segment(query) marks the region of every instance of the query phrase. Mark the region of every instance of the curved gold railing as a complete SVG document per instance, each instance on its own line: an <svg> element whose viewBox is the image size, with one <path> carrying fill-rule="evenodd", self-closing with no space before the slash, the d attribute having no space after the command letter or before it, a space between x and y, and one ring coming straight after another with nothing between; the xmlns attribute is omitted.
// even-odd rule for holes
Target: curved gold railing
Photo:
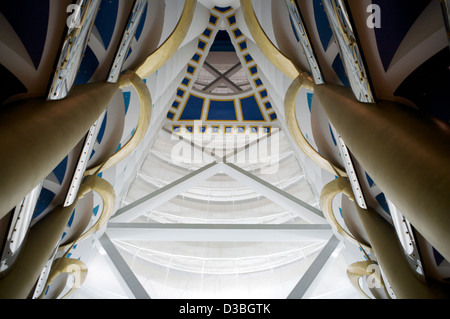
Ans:
<svg viewBox="0 0 450 319"><path fill-rule="evenodd" d="M132 153L143 139L148 129L150 123L152 111L152 99L148 88L142 79L132 71L127 71L120 77L120 87L123 88L132 85L138 94L140 105L140 114L135 132L131 138L122 148L112 155L103 163L86 170L84 175L96 175L115 165Z"/></svg>
<svg viewBox="0 0 450 319"><path fill-rule="evenodd" d="M347 176L345 171L333 165L319 154L307 141L304 137L298 124L295 110L296 98L301 88L305 87L312 90L314 89L314 83L312 77L308 74L300 69L275 46L265 33L260 24L255 14L251 0L241 0L241 5L245 20L251 34L258 46L269 61L283 73L293 81L285 95L285 116L289 130L298 147L315 163L320 167L333 174L340 176Z"/></svg>
<svg viewBox="0 0 450 319"><path fill-rule="evenodd" d="M377 272L370 271L370 267L374 266L378 267L377 261L369 260L365 260L367 261L356 262L348 266L346 273L349 280L354 288L357 290L364 296L368 299L372 299L362 288L359 282L360 278L368 276L372 276L372 277L376 282L376 286L382 288L386 291L386 288L384 282L381 277L381 273Z"/></svg>
<svg viewBox="0 0 450 319"><path fill-rule="evenodd" d="M272 42L267 36L260 24L256 15L255 14L251 0L240 0L242 11L248 28L254 40L265 56L270 62L289 78L293 80L297 78L302 73L293 62L282 53Z"/></svg>
<svg viewBox="0 0 450 319"><path fill-rule="evenodd" d="M72 248L103 227L112 215L114 209L116 196L115 195L114 188L105 180L95 175L92 175L87 177L81 185L77 197L78 200L82 198L89 192L94 191L99 194L103 202L103 207L102 212L99 218L93 226L79 236L76 240L58 247L58 251L65 251L63 256L54 261L52 268L46 283L46 286L51 285L55 278L64 273L68 273L73 275L75 279L75 283L68 293L67 293L61 298L66 298L82 285L87 275L87 268L85 264L77 259L67 258L68 254ZM39 298L43 298L44 291Z"/></svg>
<svg viewBox="0 0 450 319"><path fill-rule="evenodd" d="M47 286L51 285L58 276L62 274L69 274L73 276L74 282L72 288L60 299L64 299L68 297L80 287L84 282L86 278L88 273L88 269L84 262L80 260L71 258L60 258L54 261L54 265L49 276L47 280ZM39 296L39 299L44 299L45 291Z"/></svg>
<svg viewBox="0 0 450 319"><path fill-rule="evenodd" d="M194 16L197 0L185 0L185 5L179 21L173 32L164 43L149 56L140 66L135 69L135 73L142 78L146 78L152 74L168 61L178 49L184 40L191 24Z"/></svg>
<svg viewBox="0 0 450 319"><path fill-rule="evenodd" d="M92 227L85 231L75 240L69 243L60 246L58 250L61 251L67 250L64 256L68 256L67 255L71 248L99 230L106 224L112 215L114 210L115 206L116 197L114 189L107 181L95 175L93 175L88 177L84 183L87 189L85 194L81 195L83 196L89 191L93 191L100 195L103 202L103 206L101 214L97 221L96 221Z"/></svg>
<svg viewBox="0 0 450 319"><path fill-rule="evenodd" d="M321 207L325 217L334 230L339 234L345 239L354 244L360 247L364 250L372 251L372 248L358 241L353 235L348 232L340 225L335 216L333 212L333 200L338 194L342 193L350 198L350 200L354 201L354 197L351 186L349 182L346 178L339 177L326 184L322 190L320 196L320 207Z"/></svg>
<svg viewBox="0 0 450 319"><path fill-rule="evenodd" d="M297 122L296 109L296 100L299 92L302 87L305 87L311 89L315 88L313 82L302 73L292 82L286 94L284 103L286 123L293 138L300 150L316 164L320 167L331 173L341 177L347 176L347 173L343 170L333 165L312 147L305 138Z"/></svg>

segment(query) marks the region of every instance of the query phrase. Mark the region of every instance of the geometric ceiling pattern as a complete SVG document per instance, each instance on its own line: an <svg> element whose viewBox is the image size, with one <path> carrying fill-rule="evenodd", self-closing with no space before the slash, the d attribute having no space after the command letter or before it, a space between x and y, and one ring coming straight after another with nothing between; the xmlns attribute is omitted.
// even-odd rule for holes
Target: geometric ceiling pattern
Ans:
<svg viewBox="0 0 450 319"><path fill-rule="evenodd" d="M172 106L167 115L167 119L177 124L185 125L186 122L199 121L215 130L228 130L230 126L235 130L249 129L248 124L264 124L269 127L277 118L270 97L259 74L258 66L247 49L247 39L237 25L235 12L232 7L215 7L210 14L208 26L199 37L197 49L186 67L186 72L177 90ZM220 126L220 123L227 123L227 128ZM223 62L224 55L228 64Z"/></svg>

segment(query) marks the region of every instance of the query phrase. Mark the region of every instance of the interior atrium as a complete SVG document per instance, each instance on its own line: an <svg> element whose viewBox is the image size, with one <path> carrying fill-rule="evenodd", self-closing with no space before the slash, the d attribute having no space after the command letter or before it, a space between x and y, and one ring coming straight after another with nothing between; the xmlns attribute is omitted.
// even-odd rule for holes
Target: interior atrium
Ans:
<svg viewBox="0 0 450 319"><path fill-rule="evenodd" d="M449 4L447 0L17 0L0 2L0 146L0 299L442 299L450 297L450 51Z"/></svg>

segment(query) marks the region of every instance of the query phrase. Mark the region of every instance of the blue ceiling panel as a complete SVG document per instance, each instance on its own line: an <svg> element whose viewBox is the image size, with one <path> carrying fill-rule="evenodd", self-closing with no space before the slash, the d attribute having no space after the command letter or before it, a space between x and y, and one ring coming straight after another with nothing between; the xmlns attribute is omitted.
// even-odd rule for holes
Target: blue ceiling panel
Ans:
<svg viewBox="0 0 450 319"><path fill-rule="evenodd" d="M191 94L188 98L186 104L180 117L179 120L183 121L196 120L201 120L202 116L204 101L204 99L200 97Z"/></svg>
<svg viewBox="0 0 450 319"><path fill-rule="evenodd" d="M259 105L254 95L251 95L251 96L240 99L240 103L242 111L243 121L265 121L265 119L262 113Z"/></svg>
<svg viewBox="0 0 450 319"><path fill-rule="evenodd" d="M218 31L215 39L211 47L210 51L215 52L232 52L236 51L231 41L231 39L227 31L221 30L222 31Z"/></svg>
<svg viewBox="0 0 450 319"><path fill-rule="evenodd" d="M209 121L236 121L237 119L235 104L234 100L211 100L210 102L207 119Z"/></svg>
<svg viewBox="0 0 450 319"><path fill-rule="evenodd" d="M398 0L394 1L390 0L374 0L373 3L379 5L382 11L381 18L381 28L375 28L376 39L379 52L385 70L387 70L395 54L406 35L416 20L428 5L430 4L431 0L417 0L413 1L407 0Z"/></svg>
<svg viewBox="0 0 450 319"><path fill-rule="evenodd" d="M43 54L46 41L50 8L49 0L36 0L32 1L33 5L30 5L31 1L25 0L5 1L0 1L0 12L8 21L21 40L29 55L36 69L38 69Z"/></svg>
<svg viewBox="0 0 450 319"><path fill-rule="evenodd" d="M118 12L119 0L103 0L101 3L100 10L99 10L95 21L95 25L102 39L105 49L109 47L114 31Z"/></svg>

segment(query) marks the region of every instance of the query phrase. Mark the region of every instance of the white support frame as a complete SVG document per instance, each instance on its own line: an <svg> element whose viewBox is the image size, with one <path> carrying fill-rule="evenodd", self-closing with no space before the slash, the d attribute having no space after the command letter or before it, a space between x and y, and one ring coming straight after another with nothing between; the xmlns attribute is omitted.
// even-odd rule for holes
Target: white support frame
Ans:
<svg viewBox="0 0 450 319"><path fill-rule="evenodd" d="M343 244L335 235L320 210L269 183L234 164L227 162L227 157L235 155L253 145L254 141L221 157L211 154L212 162L195 171L124 207L120 208L109 222L102 240L108 245L113 245L111 239L118 240L142 240L168 242L172 241L197 242L291 242L309 240L326 242L324 247L287 298L309 298L334 259L338 256ZM226 174L293 213L305 220L308 224L283 224L279 225L267 224L185 224L133 223L132 221L145 212L164 204L164 203L218 173ZM132 271L124 261L116 256L117 248L107 250L111 262L119 264L116 276L128 276ZM144 288L138 286L132 276L119 279L134 297ZM180 140L199 150L204 151L203 147L188 139ZM162 129L166 134L173 135L170 131ZM136 288L138 292L132 292Z"/></svg>
<svg viewBox="0 0 450 319"><path fill-rule="evenodd" d="M288 210L312 224L326 224L327 222L320 210L314 207L286 192L274 186L260 178L255 176L252 174L231 163L223 163L223 171L231 177L232 177L271 200L275 202L280 206Z"/></svg>
<svg viewBox="0 0 450 319"><path fill-rule="evenodd" d="M195 242L283 242L308 241L328 241L333 234L330 224L259 224L255 225L249 224L172 224L150 223L110 223L106 231L109 237L116 240L138 240L161 241L168 242L172 241Z"/></svg>
<svg viewBox="0 0 450 319"><path fill-rule="evenodd" d="M177 180L170 184L165 186L138 200L126 206L119 209L115 215L110 220L110 222L130 222L141 215L144 210L150 210L163 204L172 198L214 175L220 172L220 166L215 162L207 165Z"/></svg>
<svg viewBox="0 0 450 319"><path fill-rule="evenodd" d="M339 254L343 246L343 244L334 234L323 248L310 266L293 289L289 295L287 299L308 299L312 294L320 282L327 270Z"/></svg>
<svg viewBox="0 0 450 319"><path fill-rule="evenodd" d="M118 281L122 288L130 299L151 299L147 292L137 278L116 247L107 234L103 234L96 242L96 244L100 252L106 257L105 259L110 265L111 269Z"/></svg>

